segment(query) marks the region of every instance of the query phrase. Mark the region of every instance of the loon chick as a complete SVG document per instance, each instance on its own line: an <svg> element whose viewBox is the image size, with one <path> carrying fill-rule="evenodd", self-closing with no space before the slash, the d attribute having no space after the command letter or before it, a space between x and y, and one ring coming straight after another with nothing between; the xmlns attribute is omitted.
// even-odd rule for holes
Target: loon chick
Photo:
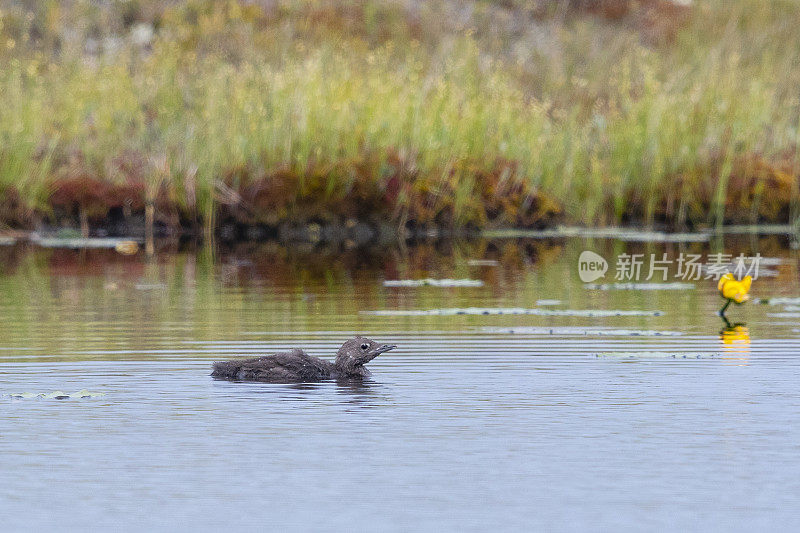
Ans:
<svg viewBox="0 0 800 533"><path fill-rule="evenodd" d="M267 356L232 361L214 362L211 377L240 381L253 381L283 383L320 381L328 379L347 378L359 378L369 376L370 372L363 365L367 363L382 353L395 349L395 345L380 344L362 336L358 336L345 342L339 350L333 363L309 355L300 349L294 349L288 352L282 352Z"/></svg>

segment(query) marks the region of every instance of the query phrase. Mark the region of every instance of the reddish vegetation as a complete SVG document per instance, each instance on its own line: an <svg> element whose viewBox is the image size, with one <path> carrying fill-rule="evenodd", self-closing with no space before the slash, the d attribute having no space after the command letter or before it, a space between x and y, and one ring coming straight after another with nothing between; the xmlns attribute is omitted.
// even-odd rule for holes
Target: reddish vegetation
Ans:
<svg viewBox="0 0 800 533"><path fill-rule="evenodd" d="M481 221L489 226L500 227L533 227L540 228L551 224L561 218L562 209L558 202L541 191L533 188L517 173L517 163L512 161L497 160L492 171L487 174L479 171L475 173L477 180L476 187L481 193L481 202L484 210L480 215Z"/></svg>
<svg viewBox="0 0 800 533"><path fill-rule="evenodd" d="M792 201L797 202L799 197L798 190L800 183L796 177L798 170L795 163L789 157L775 164L770 164L761 156L755 155L747 158L741 158L737 163L728 185L729 193L726 197L726 212L733 222L772 222L790 219L790 209Z"/></svg>
<svg viewBox="0 0 800 533"><path fill-rule="evenodd" d="M732 164L732 170L727 182L723 199L726 223L786 223L791 220L791 207L800 203L800 180L796 161L790 153L772 163L759 154L738 157ZM656 193L664 199L656 213L660 219L673 224L682 224L688 221L708 220L709 214L714 211L722 161L716 161L707 167L679 176L669 190L661 190ZM694 191L691 195L686 195L685 190Z"/></svg>
<svg viewBox="0 0 800 533"><path fill-rule="evenodd" d="M677 32L689 19L692 10L691 3L674 0L569 0L565 3L561 0L540 0L539 13L550 13L564 6L573 12L586 12L608 20L626 23L639 31L648 42L667 42L673 40Z"/></svg>
<svg viewBox="0 0 800 533"><path fill-rule="evenodd" d="M285 223L341 224L350 219L376 224L410 225L415 227L540 228L565 221L561 204L519 174L517 162L497 158L489 168L485 162L463 159L438 172L419 172L414 154L394 150L386 156L370 155L328 164L310 162L301 172L284 166L268 172L255 166L230 169L217 184L215 218L219 222L277 227ZM710 223L718 201L724 201L725 223L787 223L793 205L800 205L798 167L792 152L769 160L758 153L740 157L730 164L732 169L726 183L719 183L724 161L714 160L704 167L688 171L651 189L639 189L620 202L625 208L621 222L634 223L652 219L669 227ZM31 227L37 219L99 226L107 223L110 216L143 214L147 198L145 172L153 170L133 153L115 160L115 182L96 174L77 156L62 164L52 178L47 208L38 211L25 207L15 189L6 189L0 198L0 224L17 228ZM180 183L168 180L154 191L155 221L177 229L203 223L193 201L193 178L187 177Z"/></svg>
<svg viewBox="0 0 800 533"><path fill-rule="evenodd" d="M87 166L79 156L73 156L60 170L55 176L50 187L51 191L49 203L55 213L75 217L82 213L92 222L102 222L112 208L124 208L132 212L142 210L145 186L142 181L129 178L119 183L110 181L100 176Z"/></svg>
<svg viewBox="0 0 800 533"><path fill-rule="evenodd" d="M557 203L532 187L517 172L515 162L498 160L491 172L482 171L482 165L465 162L455 164L439 177L420 176L412 156L394 151L387 158L369 157L328 165L309 164L302 174L283 168L266 175L251 177L248 169L237 169L226 174L220 197L222 218L245 224L264 224L273 226L285 221L315 221L337 223L346 219L369 220L376 222L412 223L417 226L540 227L556 221L562 213Z"/></svg>

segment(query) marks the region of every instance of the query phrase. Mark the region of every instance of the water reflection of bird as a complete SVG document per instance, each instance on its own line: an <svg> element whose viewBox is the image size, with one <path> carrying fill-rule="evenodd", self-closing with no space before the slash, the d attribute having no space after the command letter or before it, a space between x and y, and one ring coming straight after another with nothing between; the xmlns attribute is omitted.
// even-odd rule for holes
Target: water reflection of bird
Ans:
<svg viewBox="0 0 800 533"><path fill-rule="evenodd" d="M724 318L728 306L733 302L739 305L745 303L749 298L749 292L752 282L752 277L748 275L741 280L736 280L732 273L727 273L719 279L718 286L719 293L726 302L719 312L719 315Z"/></svg>

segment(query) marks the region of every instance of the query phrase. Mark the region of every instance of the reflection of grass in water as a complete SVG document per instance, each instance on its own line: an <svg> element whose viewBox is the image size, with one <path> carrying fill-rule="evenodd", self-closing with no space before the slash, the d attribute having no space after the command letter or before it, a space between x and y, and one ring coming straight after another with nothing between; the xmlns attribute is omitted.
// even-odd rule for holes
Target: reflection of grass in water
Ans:
<svg viewBox="0 0 800 533"><path fill-rule="evenodd" d="M47 354L76 359L143 358L162 357L147 350L188 351L180 357L209 357L184 340L215 341L257 340L263 337L243 336L243 332L293 331L301 342L304 332L334 331L367 333L393 331L461 331L488 327L611 328L633 330L668 330L704 335L719 333L719 318L713 314L718 300L713 282L690 291L587 291L577 276L576 261L587 242L577 239L559 243L534 241L458 243L451 246L424 245L407 249L405 255L388 249L373 254L367 250L323 254L305 253L272 245L245 250L161 255L152 262L103 250L81 252L42 250L6 256L0 280L0 347L32 347L38 350L3 351L2 359ZM542 309L666 310L664 317L482 316L373 317L360 315L358 311L374 309L429 309L463 307L537 307L537 299L558 298L563 304ZM384 288L381 281L390 277L417 277L422 276L482 279L486 286L462 288L422 287L414 288ZM796 271L786 271L779 280L763 280L764 294L798 294ZM767 306L753 306L741 317L762 315L772 309ZM469 259L494 259L500 266L469 266ZM90 351L122 350L121 354L62 355ZM646 245L636 244L625 249L630 253L643 253Z"/></svg>
<svg viewBox="0 0 800 533"><path fill-rule="evenodd" d="M51 181L86 176L117 184L108 194L151 196L163 217L200 217L210 224L221 203L237 218L274 222L282 218L331 217L332 212L363 216L365 208L386 219L505 225L536 222L536 216L519 215L525 194L543 194L534 210L565 209L568 220L586 223L660 219L720 222L725 218L787 220L790 208L797 214L797 31L798 7L784 1L703 2L672 43L644 46L637 31L583 16L560 23L530 19L531 33L514 33L488 4L471 16L466 33L441 20L450 3L440 2L410 18L399 5L370 2L288 4L267 13L252 5L195 1L162 12L151 55L122 40L120 49L107 57L85 59L64 43L58 56L53 45L68 28L94 27L115 37L125 17L145 19L159 8L145 1L125 12L65 8L68 17L54 16L58 4L42 4L30 19L12 10L4 14L0 81L6 104L0 110L0 188L7 199L15 188L22 203L0 206L4 221L30 220L32 207L48 213ZM546 46L534 39L538 32L549 38ZM25 41L35 26L38 42ZM522 5L515 18L531 15ZM519 191L508 184L525 183Z"/></svg>

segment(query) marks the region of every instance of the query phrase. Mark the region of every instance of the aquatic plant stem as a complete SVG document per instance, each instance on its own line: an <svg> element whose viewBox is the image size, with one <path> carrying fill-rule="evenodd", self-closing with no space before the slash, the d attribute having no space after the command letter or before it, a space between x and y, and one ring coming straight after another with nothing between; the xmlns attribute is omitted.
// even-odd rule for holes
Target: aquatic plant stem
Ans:
<svg viewBox="0 0 800 533"><path fill-rule="evenodd" d="M79 214L81 235L84 239L89 237L89 230L88 217L85 206L80 206L79 210Z"/></svg>
<svg viewBox="0 0 800 533"><path fill-rule="evenodd" d="M725 313L730 304L731 304L732 300L728 299L724 305L720 310L718 313L721 317L725 319Z"/></svg>
<svg viewBox="0 0 800 533"><path fill-rule="evenodd" d="M152 256L154 253L154 202L150 199L148 199L145 208L145 249L147 256Z"/></svg>

